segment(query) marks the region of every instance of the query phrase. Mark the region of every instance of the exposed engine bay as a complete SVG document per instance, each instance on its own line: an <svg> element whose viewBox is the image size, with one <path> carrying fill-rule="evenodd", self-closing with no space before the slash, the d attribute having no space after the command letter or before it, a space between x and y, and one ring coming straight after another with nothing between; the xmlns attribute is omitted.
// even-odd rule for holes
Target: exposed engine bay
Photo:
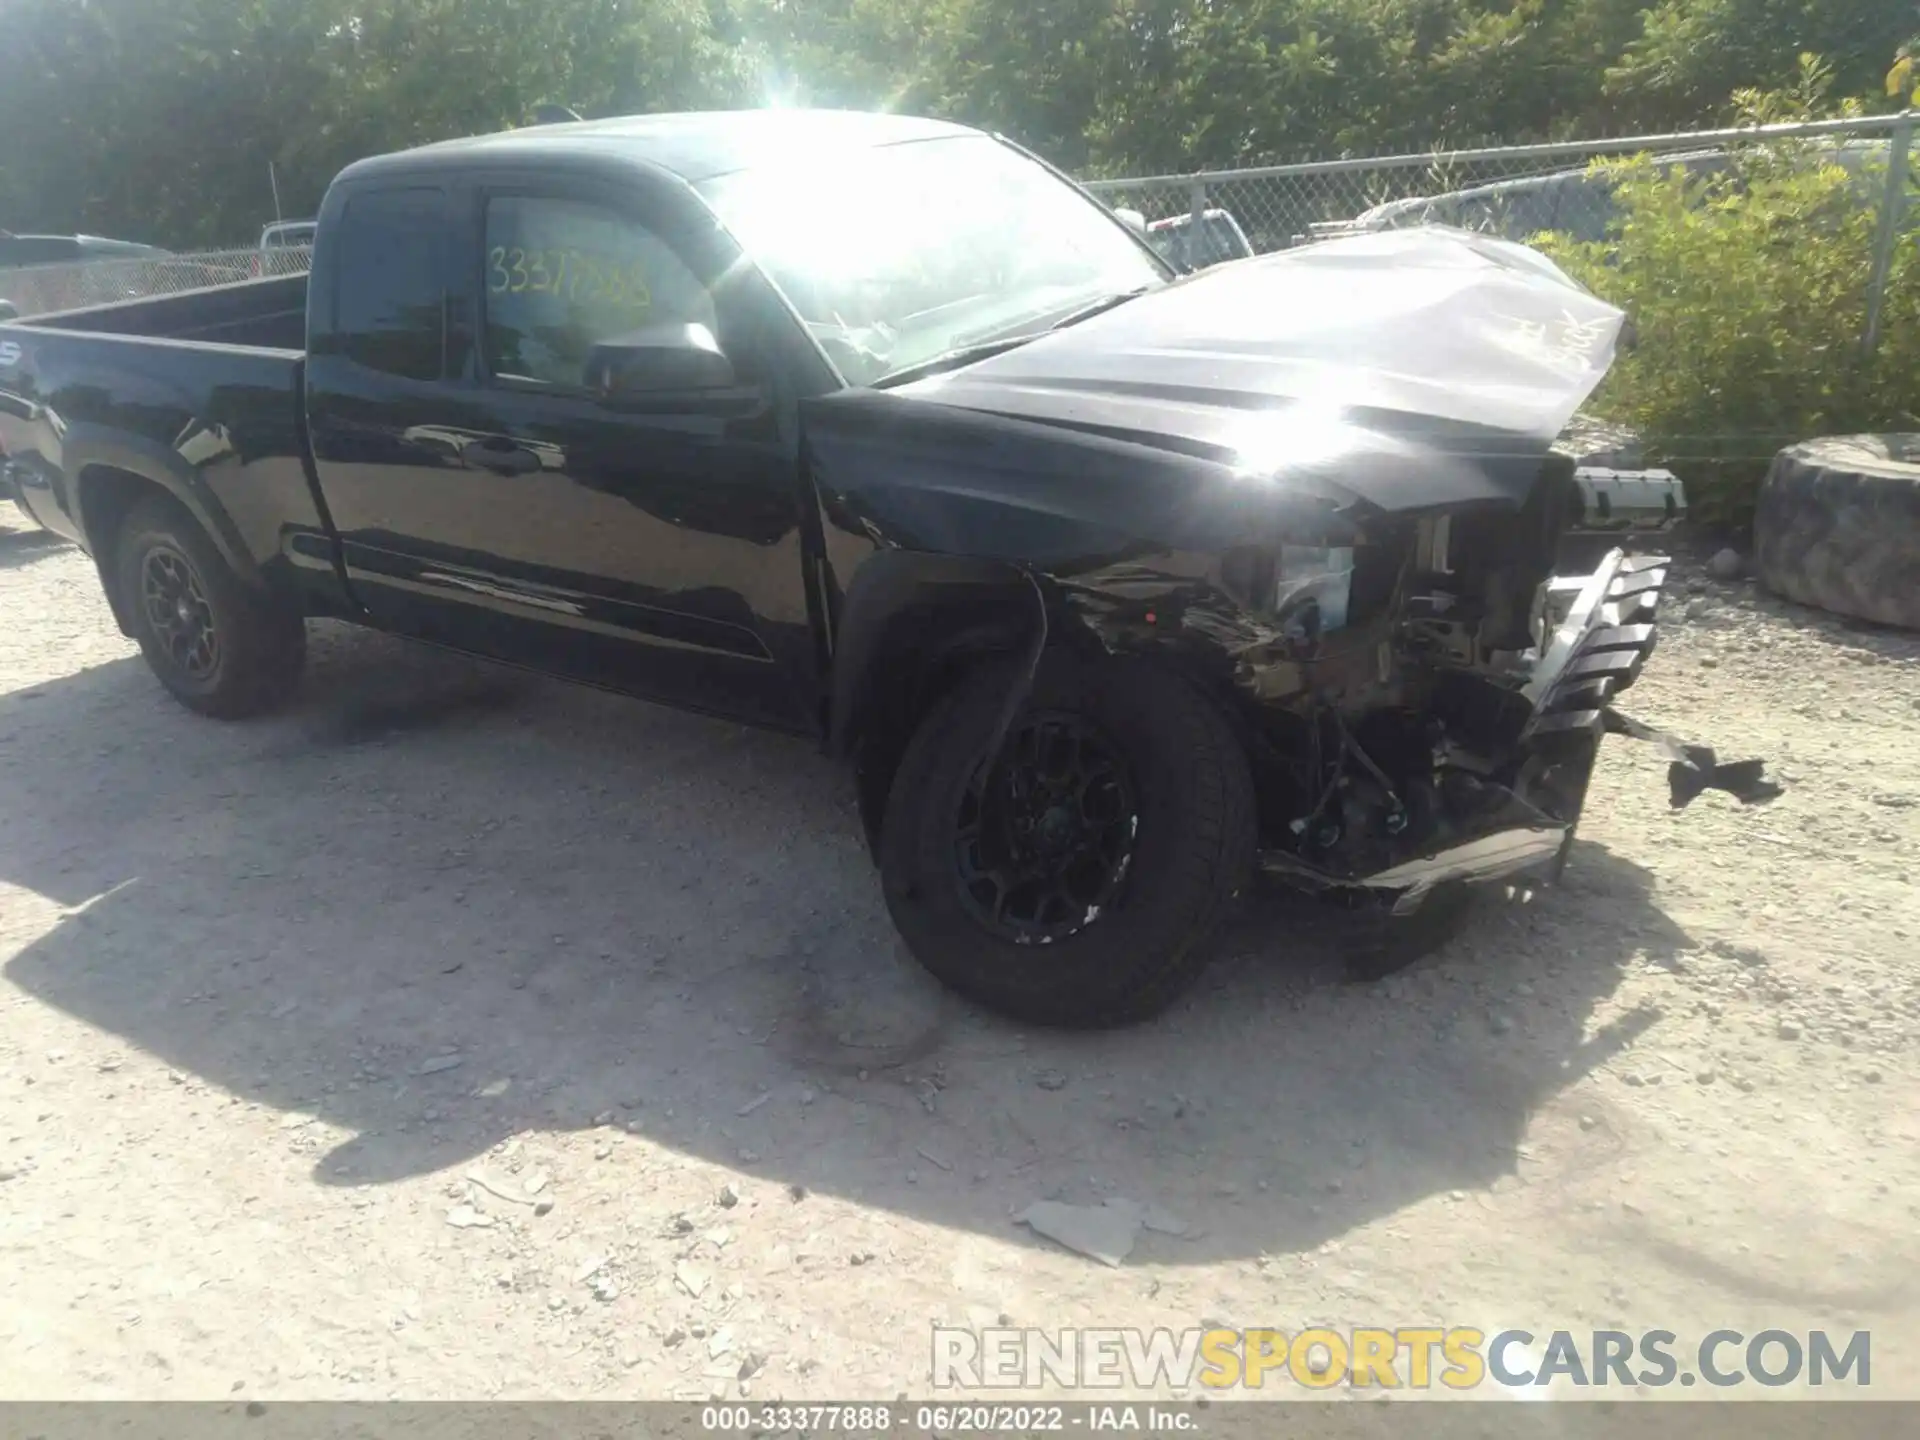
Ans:
<svg viewBox="0 0 1920 1440"><path fill-rule="evenodd" d="M1665 556L1610 551L1590 574L1555 575L1554 567L1571 497L1571 467L1553 463L1526 508L1437 515L1376 527L1348 546L1285 547L1265 562L1230 555L1220 580L1242 607L1265 607L1276 633L1238 654L1234 684L1248 700L1263 791L1262 865L1308 889L1357 887L1394 896L1396 910L1412 910L1440 882L1491 880L1541 868L1557 875L1574 836L1602 735L1615 732L1664 744L1673 757L1676 807L1709 787L1728 789L1744 800L1772 798L1757 763L1719 766L1712 753L1625 718L1612 708L1654 649L1657 613L1670 564Z"/></svg>

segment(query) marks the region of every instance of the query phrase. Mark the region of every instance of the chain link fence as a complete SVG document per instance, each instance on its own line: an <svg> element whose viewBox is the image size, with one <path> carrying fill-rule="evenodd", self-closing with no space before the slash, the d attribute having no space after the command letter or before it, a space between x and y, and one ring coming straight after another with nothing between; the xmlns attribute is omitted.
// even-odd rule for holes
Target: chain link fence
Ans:
<svg viewBox="0 0 1920 1440"><path fill-rule="evenodd" d="M233 249L127 260L105 260L0 270L0 299L10 302L20 318L144 298L150 298L256 279L305 273L311 266L311 249L303 247Z"/></svg>
<svg viewBox="0 0 1920 1440"><path fill-rule="evenodd" d="M1592 162L1606 157L1642 154L1704 174L1726 168L1739 146L1790 141L1818 144L1863 176L1863 196L1881 210L1867 336L1871 344L1906 206L1916 114L1909 113L1864 119L1499 148L1361 158L1226 171L1092 181L1085 187L1112 205L1141 212L1162 252L1182 261L1194 245L1202 262L1230 258L1241 235L1252 252L1264 253L1339 235L1421 224L1443 224L1522 240L1549 231L1588 241L1604 239L1618 215L1608 175L1593 172Z"/></svg>

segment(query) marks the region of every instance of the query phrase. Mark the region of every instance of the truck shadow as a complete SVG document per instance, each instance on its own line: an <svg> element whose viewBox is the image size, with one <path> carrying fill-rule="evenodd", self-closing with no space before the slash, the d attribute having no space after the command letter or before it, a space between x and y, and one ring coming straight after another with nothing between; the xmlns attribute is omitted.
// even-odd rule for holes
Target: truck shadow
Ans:
<svg viewBox="0 0 1920 1440"><path fill-rule="evenodd" d="M9 517L0 512L0 571L24 568L49 555L65 548L66 542L59 537L38 528L9 528Z"/></svg>
<svg viewBox="0 0 1920 1440"><path fill-rule="evenodd" d="M268 723L220 727L184 714L128 659L0 700L0 879L56 902L61 918L4 964L14 987L233 1095L346 1132L339 1144L273 1157L326 1186L369 1186L459 1167L510 1136L612 1124L699 1159L961 1229L1006 1235L1009 1205L1120 1194L1161 1203L1194 1226L1186 1240L1146 1237L1169 1264L1304 1249L1429 1196L1511 1175L1530 1119L1564 1088L1632 1043L1650 1013L1592 1023L1632 958L1672 964L1693 942L1652 903L1646 872L1595 844L1582 844L1566 887L1525 906L1494 907L1442 956L1380 986L1339 982L1340 918L1317 908L1253 906L1200 990L1160 1022L1112 1035L1025 1034L952 1000L919 972L894 938L860 837L847 778L805 744L549 683L371 636L317 627L312 672L299 705Z"/></svg>

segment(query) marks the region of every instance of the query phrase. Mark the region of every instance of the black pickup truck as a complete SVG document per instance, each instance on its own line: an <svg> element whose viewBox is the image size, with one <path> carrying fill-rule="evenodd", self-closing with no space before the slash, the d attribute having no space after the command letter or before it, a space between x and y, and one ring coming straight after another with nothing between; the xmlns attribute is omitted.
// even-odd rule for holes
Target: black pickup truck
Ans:
<svg viewBox="0 0 1920 1440"><path fill-rule="evenodd" d="M963 993L1030 1021L1099 1026L1153 1013L1196 974L1229 903L1259 873L1353 906L1412 936L1476 882L1552 872L1565 860L1602 732L1628 726L1609 706L1651 650L1664 562L1612 552L1590 575L1553 576L1572 470L1549 450L1609 363L1622 317L1521 246L1442 230L1363 236L1178 277L1130 227L1049 166L996 136L902 117L781 111L643 118L532 128L361 162L336 179L319 218L312 273L0 325L0 448L24 509L92 554L118 622L182 703L227 719L262 712L295 689L307 616L345 619L675 705L812 736L855 763L861 811L894 919L918 958ZM1675 765L1712 784L1711 754L1689 750Z"/></svg>

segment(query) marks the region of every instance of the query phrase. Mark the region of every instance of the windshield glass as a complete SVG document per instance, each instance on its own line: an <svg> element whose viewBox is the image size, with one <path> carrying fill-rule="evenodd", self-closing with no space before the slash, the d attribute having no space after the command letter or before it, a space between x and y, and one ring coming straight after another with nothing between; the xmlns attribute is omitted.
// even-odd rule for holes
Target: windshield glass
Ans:
<svg viewBox="0 0 1920 1440"><path fill-rule="evenodd" d="M1033 332L1090 303L1163 282L1163 273L1121 225L1095 203L1017 152L985 136L964 136L883 147L717 177L699 187L723 222L783 292L852 384L864 385L957 348Z"/></svg>

